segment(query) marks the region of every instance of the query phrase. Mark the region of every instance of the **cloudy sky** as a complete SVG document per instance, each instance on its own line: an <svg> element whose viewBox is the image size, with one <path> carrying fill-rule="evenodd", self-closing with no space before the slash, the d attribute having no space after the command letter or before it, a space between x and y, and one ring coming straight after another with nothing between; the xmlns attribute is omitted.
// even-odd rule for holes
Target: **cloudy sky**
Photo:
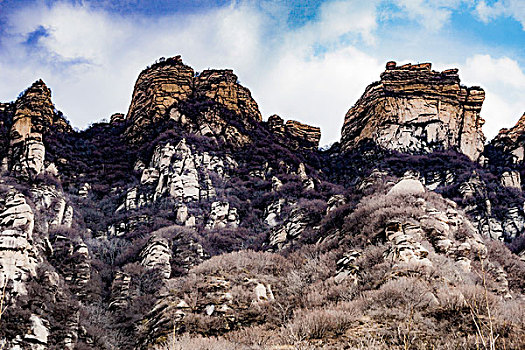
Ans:
<svg viewBox="0 0 525 350"><path fill-rule="evenodd" d="M158 58L181 54L184 62L198 71L209 68L233 68L243 85L249 88L259 105L265 119L272 114L320 126L323 134L322 145L338 140L345 113L356 101L369 83L378 80L386 62L392 60L402 63L432 62L435 70L458 67L464 84L483 86L487 95L482 114L487 121L484 130L489 139L501 128L512 126L525 110L525 0L478 1L474 0L303 0L259 0L100 0L68 1L0 0L0 101L12 101L36 79L42 78L53 91L53 100L75 127L82 128L115 112L126 112L138 72Z"/></svg>

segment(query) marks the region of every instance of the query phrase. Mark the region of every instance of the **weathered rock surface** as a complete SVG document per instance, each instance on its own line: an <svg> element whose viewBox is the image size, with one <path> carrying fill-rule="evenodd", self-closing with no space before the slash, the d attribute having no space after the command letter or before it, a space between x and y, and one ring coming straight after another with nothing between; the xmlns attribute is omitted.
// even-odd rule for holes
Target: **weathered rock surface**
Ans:
<svg viewBox="0 0 525 350"><path fill-rule="evenodd" d="M388 195L393 196L398 195L417 194L425 192L425 188L422 183L418 180L413 179L409 178L404 178L396 184L389 190Z"/></svg>
<svg viewBox="0 0 525 350"><path fill-rule="evenodd" d="M41 135L37 133L34 133L17 142L13 142L10 149L9 159L10 163L10 169L13 175L24 178L33 178L40 174L44 169L45 147L42 141Z"/></svg>
<svg viewBox="0 0 525 350"><path fill-rule="evenodd" d="M361 253L355 250L351 250L348 252L344 253L342 258L337 261L337 272L334 280L338 283L348 278L355 284L358 284L360 268L355 264L356 260L360 257Z"/></svg>
<svg viewBox="0 0 525 350"><path fill-rule="evenodd" d="M270 231L268 240L270 246L275 250L281 250L292 244L311 223L311 219L303 208L297 208L292 210L288 218L280 225L276 226Z"/></svg>
<svg viewBox="0 0 525 350"><path fill-rule="evenodd" d="M262 119L257 103L253 99L249 90L238 83L238 79L232 70L225 69L223 70L205 70L196 77L195 82L195 90L197 95L205 96L214 101L224 106L228 109L242 116L247 117L259 123Z"/></svg>
<svg viewBox="0 0 525 350"><path fill-rule="evenodd" d="M273 115L269 117L267 124L271 132L279 137L288 145L295 149L303 148L306 149L318 149L321 133L320 128L315 127L292 120L285 121L277 115Z"/></svg>
<svg viewBox="0 0 525 350"><path fill-rule="evenodd" d="M519 163L523 162L525 154L525 112L518 121L515 126L510 129L505 128L500 130L497 136L491 141L491 145L502 150L504 152L512 157L512 163Z"/></svg>
<svg viewBox="0 0 525 350"><path fill-rule="evenodd" d="M130 288L131 284L131 275L119 271L116 274L111 286L111 300L109 304L109 309L116 310L126 308L130 300L131 296Z"/></svg>
<svg viewBox="0 0 525 350"><path fill-rule="evenodd" d="M188 202L212 199L217 195L210 176L211 172L219 178L224 179L229 171L237 167L237 163L230 157L223 158L204 152L198 152L192 149L183 138L175 147L169 143L156 147L148 168L143 169L140 186L132 188L127 192L125 201L117 210L129 210L142 207L147 204L167 196L179 202Z"/></svg>
<svg viewBox="0 0 525 350"><path fill-rule="evenodd" d="M517 171L507 171L502 174L500 179L501 183L504 187L511 188L519 190L521 190L521 177L519 172Z"/></svg>
<svg viewBox="0 0 525 350"><path fill-rule="evenodd" d="M386 71L381 74L381 80L368 86L363 95L346 115L341 140L343 151L354 148L363 141L371 141L384 148L407 153L428 153L434 150L454 148L468 156L473 160L478 160L484 148L484 138L481 128L484 121L479 115L484 98L484 91L478 87L467 88L461 85L457 69L451 69L440 72L432 71L430 63L398 66L393 62L388 62Z"/></svg>
<svg viewBox="0 0 525 350"><path fill-rule="evenodd" d="M237 213L237 208L232 208L228 202L213 202L211 207L209 216L206 225L206 229L225 228L237 228L240 222L239 217Z"/></svg>
<svg viewBox="0 0 525 350"><path fill-rule="evenodd" d="M8 283L13 284L9 292L15 295L23 295L27 293L25 283L28 278L36 275L36 269L38 262L37 253L33 244L34 214L24 195L12 188L8 192L0 195L0 285L2 287Z"/></svg>
<svg viewBox="0 0 525 350"><path fill-rule="evenodd" d="M51 91L42 80L38 80L31 87L30 86L16 102L15 107L15 111L11 133L12 142L16 142L27 137L33 133L38 133L43 134L53 127L61 131L72 131L71 127L60 114L56 113L51 98Z"/></svg>
<svg viewBox="0 0 525 350"><path fill-rule="evenodd" d="M53 238L53 254L60 256L63 262L69 261L69 263L64 265L61 270L61 274L73 293L81 299L83 299L87 294L87 288L89 285L91 278L91 257L87 245L79 238L73 239L60 235Z"/></svg>
<svg viewBox="0 0 525 350"><path fill-rule="evenodd" d="M12 171L15 176L20 176L24 178L32 178L44 171L45 148L41 137L52 129L58 132L71 132L72 128L55 108L51 100L51 91L42 80L38 80L29 88L24 93L15 103L10 131L10 141L9 152L6 162L8 170Z"/></svg>
<svg viewBox="0 0 525 350"><path fill-rule="evenodd" d="M60 226L71 227L73 220L74 211L72 206L68 202L64 194L56 189L54 186L48 186L42 185L32 187L31 192L33 196L33 200L38 211L47 213L47 218L46 222L40 222L40 225L45 225L43 231L47 231L49 227L55 227Z"/></svg>
<svg viewBox="0 0 525 350"><path fill-rule="evenodd" d="M125 134L133 140L141 139L142 130L149 125L161 119L171 118L189 132L205 136L220 138L234 145L244 145L250 141L249 137L243 133L242 129L231 124L217 106L224 108L231 112L244 128L250 129L252 122L260 122L262 118L257 104L253 99L249 90L239 84L237 77L232 70L205 70L197 76L192 68L182 63L180 56L176 56L155 64L141 73L136 83L130 107L126 119L131 123ZM179 105L182 102L192 103L198 100L202 102L206 100L216 104L202 109L195 115L186 115Z"/></svg>
<svg viewBox="0 0 525 350"><path fill-rule="evenodd" d="M141 264L148 269L154 269L158 270L165 279L169 278L171 274L171 266L170 262L171 258L171 250L168 242L165 238L154 236L152 236L140 254Z"/></svg>

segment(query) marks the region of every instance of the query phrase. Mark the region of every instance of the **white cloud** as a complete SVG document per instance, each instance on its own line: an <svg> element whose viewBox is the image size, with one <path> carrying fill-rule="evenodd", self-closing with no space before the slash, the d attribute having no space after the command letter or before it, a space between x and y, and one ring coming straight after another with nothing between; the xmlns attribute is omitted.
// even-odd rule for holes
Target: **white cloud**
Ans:
<svg viewBox="0 0 525 350"><path fill-rule="evenodd" d="M296 52L289 52L281 57L275 66L269 72L268 78L256 86L261 101L265 101L261 107L265 115L277 114L286 119L296 119L316 126L320 126L322 130L322 145L339 140L344 117L349 108L358 100L367 85L378 78L380 72L384 69L382 63L352 47L345 47L318 57L308 58Z"/></svg>
<svg viewBox="0 0 525 350"><path fill-rule="evenodd" d="M525 2L522 0L499 0L489 5L484 1L479 2L476 7L476 12L479 17L482 21L486 23L501 16L513 18L521 23L523 30L525 30Z"/></svg>
<svg viewBox="0 0 525 350"><path fill-rule="evenodd" d="M321 6L319 20L314 26L314 30L318 33L318 40L324 42L336 39L348 33L358 33L364 41L370 44L374 42L373 31L377 28L376 17L376 9L377 1L369 0L371 1L337 1L325 3Z"/></svg>
<svg viewBox="0 0 525 350"><path fill-rule="evenodd" d="M469 0L395 0L394 3L402 9L405 16L412 20L417 22L428 30L439 30L449 21L453 10L458 8L462 3Z"/></svg>

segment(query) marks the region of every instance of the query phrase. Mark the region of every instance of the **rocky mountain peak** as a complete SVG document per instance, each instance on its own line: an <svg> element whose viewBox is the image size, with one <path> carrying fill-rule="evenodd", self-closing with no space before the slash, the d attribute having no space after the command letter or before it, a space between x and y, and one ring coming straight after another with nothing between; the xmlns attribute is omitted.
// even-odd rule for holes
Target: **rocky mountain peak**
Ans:
<svg viewBox="0 0 525 350"><path fill-rule="evenodd" d="M262 117L257 104L251 96L250 91L238 83L238 77L230 69L218 70L206 70L199 74L195 81L195 87L197 94L201 94L237 113L258 122L262 121Z"/></svg>
<svg viewBox="0 0 525 350"><path fill-rule="evenodd" d="M518 121L515 126L510 129L504 128L499 131L497 138L501 138L505 137L510 139L513 141L517 141L518 137L522 135L525 131L525 112Z"/></svg>
<svg viewBox="0 0 525 350"><path fill-rule="evenodd" d="M51 99L51 91L43 81L39 79L30 86L15 103L15 112L13 118L13 124L11 128L11 141L16 142L29 136L34 133L43 133L49 130L50 126L54 126L61 131L72 131L71 127L62 116L62 115L56 112Z"/></svg>
<svg viewBox="0 0 525 350"><path fill-rule="evenodd" d="M501 129L498 134L491 142L492 145L500 149L504 152L511 155L513 162L522 162L524 158L525 150L525 144L523 136L525 133L525 112L518 121L515 126L509 129L505 128Z"/></svg>
<svg viewBox="0 0 525 350"><path fill-rule="evenodd" d="M384 148L407 153L429 153L435 150L454 148L473 159L477 161L483 151L485 139L481 128L485 121L479 115L484 98L484 91L479 87L466 87L460 84L458 69L449 69L439 72L432 70L430 63L398 65L392 61L387 63L386 69L381 75L381 80L368 86L363 95L351 109L347 112L342 132L342 150L348 150L354 148L363 141L369 140Z"/></svg>
<svg viewBox="0 0 525 350"><path fill-rule="evenodd" d="M43 136L52 132L72 132L72 128L60 112L56 110L51 99L51 91L41 79L35 82L18 98L14 104L3 113L4 127L9 130L8 144L2 152L5 157L2 161L2 169L10 171L15 175L25 177L33 177L41 173L44 168L45 148L43 142Z"/></svg>
<svg viewBox="0 0 525 350"><path fill-rule="evenodd" d="M126 133L133 140L140 139L143 129L151 124L169 117L178 123L189 132L208 136L221 137L232 140L236 144L244 144L246 139L238 129L231 126L219 109L223 108L233 113L241 123L249 129L250 122L260 122L262 118L258 107L249 90L238 83L237 77L232 70L206 70L197 75L192 68L184 64L179 55L171 58L161 60L145 70L140 74L135 86L130 107L126 119L131 123ZM200 103L201 109L197 111L193 108L196 103ZM191 108L191 117L185 108L188 104Z"/></svg>

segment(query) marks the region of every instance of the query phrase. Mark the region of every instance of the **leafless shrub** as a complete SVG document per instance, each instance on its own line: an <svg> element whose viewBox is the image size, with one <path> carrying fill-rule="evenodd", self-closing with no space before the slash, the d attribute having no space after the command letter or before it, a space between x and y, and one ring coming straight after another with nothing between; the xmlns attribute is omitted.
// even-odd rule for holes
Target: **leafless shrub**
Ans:
<svg viewBox="0 0 525 350"><path fill-rule="evenodd" d="M319 309L303 310L297 312L292 322L285 327L284 334L293 342L314 339L322 339L328 336L335 336L343 334L357 318L360 312L359 308L355 304L345 303L335 307Z"/></svg>
<svg viewBox="0 0 525 350"><path fill-rule="evenodd" d="M249 347L228 341L222 338L196 336L184 335L180 337L174 337L170 334L166 342L153 348L155 350L227 350L236 349L241 350L256 349L258 348Z"/></svg>

